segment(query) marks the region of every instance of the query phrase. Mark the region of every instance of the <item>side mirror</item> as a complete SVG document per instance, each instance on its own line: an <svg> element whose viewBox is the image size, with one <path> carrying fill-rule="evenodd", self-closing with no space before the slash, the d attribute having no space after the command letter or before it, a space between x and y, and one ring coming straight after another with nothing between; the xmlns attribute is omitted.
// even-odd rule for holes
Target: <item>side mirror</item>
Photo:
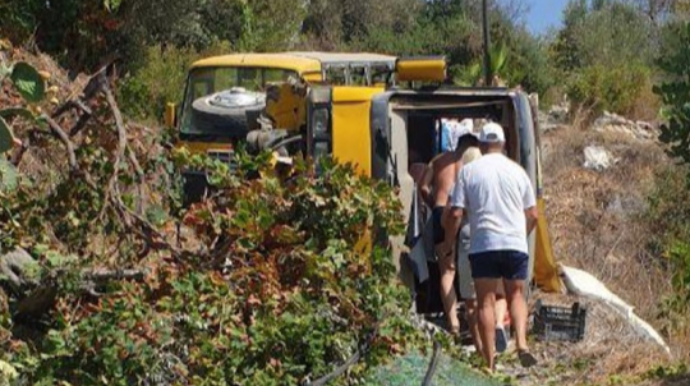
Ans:
<svg viewBox="0 0 690 386"><path fill-rule="evenodd" d="M174 103L167 103L165 108L164 123L166 127L171 128L175 127L176 125L176 111L177 105Z"/></svg>

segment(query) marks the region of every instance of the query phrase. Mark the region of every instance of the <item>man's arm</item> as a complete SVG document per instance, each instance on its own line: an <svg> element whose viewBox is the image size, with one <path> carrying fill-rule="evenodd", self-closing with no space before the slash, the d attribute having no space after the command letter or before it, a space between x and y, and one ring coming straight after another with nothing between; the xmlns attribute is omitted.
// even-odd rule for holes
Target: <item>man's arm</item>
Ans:
<svg viewBox="0 0 690 386"><path fill-rule="evenodd" d="M526 221L526 227L527 235L529 236L535 227L537 223L538 217L538 211L536 203L536 199L533 187L531 182L529 178L526 173L523 173L524 177L523 194L523 205L525 213Z"/></svg>
<svg viewBox="0 0 690 386"><path fill-rule="evenodd" d="M445 220L443 224L445 232L444 243L442 253L445 255L452 253L455 247L457 234L458 234L464 213L464 209L450 205L448 205L444 210L443 218L444 216Z"/></svg>
<svg viewBox="0 0 690 386"><path fill-rule="evenodd" d="M464 215L465 201L465 193L464 189L465 183L461 173L456 173L456 182L449 200L444 211L442 218L442 223L445 231L444 244L441 252L446 255L454 250L456 243L456 238Z"/></svg>
<svg viewBox="0 0 690 386"><path fill-rule="evenodd" d="M433 207L433 198L431 194L431 185L433 177L433 164L429 163L425 169L421 179L420 188L420 193L424 202L430 207Z"/></svg>
<svg viewBox="0 0 690 386"><path fill-rule="evenodd" d="M525 210L526 223L526 227L527 235L529 236L536 226L537 225L538 217L538 210L536 206L533 206Z"/></svg>

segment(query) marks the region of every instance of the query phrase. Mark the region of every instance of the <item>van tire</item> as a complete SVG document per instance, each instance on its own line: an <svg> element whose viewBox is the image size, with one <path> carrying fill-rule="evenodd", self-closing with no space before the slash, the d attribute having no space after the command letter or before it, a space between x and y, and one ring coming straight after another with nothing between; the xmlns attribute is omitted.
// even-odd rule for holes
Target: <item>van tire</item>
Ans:
<svg viewBox="0 0 690 386"><path fill-rule="evenodd" d="M253 103L234 106L230 105L221 106L210 103L212 99L226 91L221 92L202 97L193 101L192 106L192 127L205 132L222 133L231 137L244 136L250 131L259 128L258 119L265 107L265 102L262 100L258 100ZM252 93L246 93L248 96Z"/></svg>

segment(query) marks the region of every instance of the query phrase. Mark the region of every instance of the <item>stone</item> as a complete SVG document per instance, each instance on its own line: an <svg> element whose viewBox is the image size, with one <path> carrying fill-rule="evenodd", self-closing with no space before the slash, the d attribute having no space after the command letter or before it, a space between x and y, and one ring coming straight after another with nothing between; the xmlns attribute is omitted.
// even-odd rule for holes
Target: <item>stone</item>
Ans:
<svg viewBox="0 0 690 386"><path fill-rule="evenodd" d="M604 148L599 146L589 146L584 149L585 162L583 166L587 169L593 170L601 172L611 167L615 162L615 160L609 151Z"/></svg>
<svg viewBox="0 0 690 386"><path fill-rule="evenodd" d="M634 139L643 140L654 140L658 135L656 127L651 123L643 121L635 121L629 120L617 114L604 111L604 113L593 123L592 128L594 131L616 133L624 135Z"/></svg>

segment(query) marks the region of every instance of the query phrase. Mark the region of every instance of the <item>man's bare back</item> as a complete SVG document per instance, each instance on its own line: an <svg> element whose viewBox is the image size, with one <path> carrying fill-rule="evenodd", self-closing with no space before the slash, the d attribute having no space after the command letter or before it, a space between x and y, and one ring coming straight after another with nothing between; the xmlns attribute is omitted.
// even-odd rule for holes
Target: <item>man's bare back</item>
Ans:
<svg viewBox="0 0 690 386"><path fill-rule="evenodd" d="M449 195L455 180L455 175L459 158L456 152L448 152L440 155L433 159L429 164L422 180L423 181L421 191L423 197L428 206L432 208L439 207L445 207L448 201Z"/></svg>

